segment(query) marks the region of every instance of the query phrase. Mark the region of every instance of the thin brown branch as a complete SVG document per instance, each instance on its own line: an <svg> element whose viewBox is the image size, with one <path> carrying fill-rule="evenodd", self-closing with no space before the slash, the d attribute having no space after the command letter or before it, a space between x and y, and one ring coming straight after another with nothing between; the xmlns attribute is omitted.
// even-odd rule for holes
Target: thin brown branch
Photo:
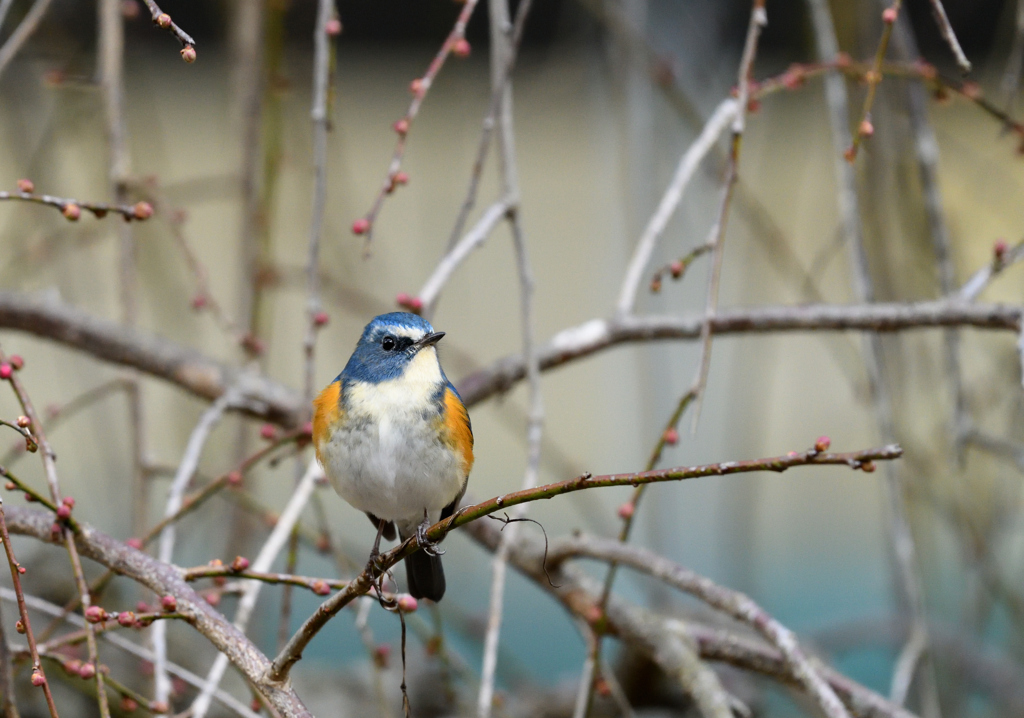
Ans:
<svg viewBox="0 0 1024 718"><path fill-rule="evenodd" d="M731 203L738 174L741 149L749 100L752 69L757 53L759 38L768 21L765 6L765 0L754 0L738 74L738 105L732 124L730 151L719 212L714 226L709 234L712 254L705 305L705 318L701 332L701 346L697 369L691 388L694 395L692 417L692 430L696 431L702 407L712 351L712 319L717 312L727 226Z"/></svg>
<svg viewBox="0 0 1024 718"><path fill-rule="evenodd" d="M655 471L597 476L585 475L559 482L498 496L478 504L460 509L452 516L433 525L425 534L430 540L439 541L452 530L486 516L525 503L594 488L664 482L760 471L782 472L793 467L811 465L842 465L857 470L873 471L875 460L888 461L902 457L902 449L894 444L883 448L847 453L826 453L813 449L770 458L667 469ZM357 597L368 592L379 571L385 571L420 547L415 536L380 556L374 569L367 568L341 591L325 601L292 637L287 646L277 655L265 679L276 684L287 680L291 668L300 658L305 647L333 616Z"/></svg>
<svg viewBox="0 0 1024 718"><path fill-rule="evenodd" d="M58 713L53 699L48 681L43 670L25 602L20 576L25 570L17 561L12 549L4 509L0 499L0 535L11 571L12 581L17 599L20 618L18 626L24 631L31 655L33 671L32 684L42 687L51 718L58 718ZM5 695L5 700L10 698L10 693Z"/></svg>
<svg viewBox="0 0 1024 718"><path fill-rule="evenodd" d="M100 202L85 202L70 198L64 198L43 194L37 194L29 192L20 192L0 191L0 201L24 201L51 207L59 210L69 221L77 221L80 217L83 210L90 212L98 219L104 218L110 213L119 214L127 221L137 220L143 221L153 216L153 207L147 202L141 201L133 205L104 203Z"/></svg>
<svg viewBox="0 0 1024 718"><path fill-rule="evenodd" d="M466 0L452 29L422 77L414 80L410 86L413 98L405 115L394 126L398 139L383 183L370 209L365 216L353 223L353 231L359 234L364 234L368 246L373 236L375 224L386 198L400 185L409 180L399 176L409 131L429 90L448 57L453 51L468 52L468 44L464 37L466 27L479 0Z"/></svg>
<svg viewBox="0 0 1024 718"><path fill-rule="evenodd" d="M159 27L166 30L182 44L182 56L185 61L190 63L195 61L196 57L194 48L195 42L192 37L185 32L175 23L171 20L170 16L163 12L154 0L144 0L150 12L153 23ZM187 53L191 50L191 54Z"/></svg>
<svg viewBox="0 0 1024 718"><path fill-rule="evenodd" d="M306 718L310 715L290 686L272 686L259 683L259 677L269 665L269 661L249 640L244 634L233 627L220 613L215 610L182 579L178 570L124 544L83 523L74 538L82 555L140 583L160 596L174 596L176 608L197 631L208 639L221 654L226 655L233 665L287 718ZM29 508L11 507L7 509L8 530L18 534L29 535L48 543L51 539L52 513Z"/></svg>
<svg viewBox="0 0 1024 718"><path fill-rule="evenodd" d="M861 118L859 122L851 144L844 154L847 161L852 162L856 159L857 153L862 139L871 136L874 131L871 119L871 112L879 84L882 78L882 67L892 32L901 8L902 0L893 0L892 6L887 8L882 12L883 28L880 40L876 51L872 70L868 72L865 78L868 87L861 113Z"/></svg>

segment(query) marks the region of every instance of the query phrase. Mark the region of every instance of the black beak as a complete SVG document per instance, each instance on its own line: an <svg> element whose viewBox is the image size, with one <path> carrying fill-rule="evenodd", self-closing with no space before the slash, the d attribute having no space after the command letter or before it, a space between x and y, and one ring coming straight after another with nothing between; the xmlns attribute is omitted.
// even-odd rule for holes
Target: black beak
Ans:
<svg viewBox="0 0 1024 718"><path fill-rule="evenodd" d="M432 333L429 333L413 344L417 350L436 344L441 339L445 336L445 332L436 332Z"/></svg>

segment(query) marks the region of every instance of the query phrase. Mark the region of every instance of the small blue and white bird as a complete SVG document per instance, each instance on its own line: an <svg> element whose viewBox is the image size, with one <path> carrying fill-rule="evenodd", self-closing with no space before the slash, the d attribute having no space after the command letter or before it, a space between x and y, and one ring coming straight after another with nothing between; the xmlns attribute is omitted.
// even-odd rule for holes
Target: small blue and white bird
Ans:
<svg viewBox="0 0 1024 718"><path fill-rule="evenodd" d="M445 579L438 550L426 538L424 530L435 522L452 514L465 491L473 460L473 435L468 413L457 391L444 374L434 345L445 335L417 314L398 312L377 316L365 328L352 355L341 374L314 399L313 439L318 460L338 494L356 509L364 511L378 530L370 560L377 556L381 538L395 539L395 527L403 540L416 533L424 549L405 558L409 592L415 597L439 601L445 593Z"/></svg>

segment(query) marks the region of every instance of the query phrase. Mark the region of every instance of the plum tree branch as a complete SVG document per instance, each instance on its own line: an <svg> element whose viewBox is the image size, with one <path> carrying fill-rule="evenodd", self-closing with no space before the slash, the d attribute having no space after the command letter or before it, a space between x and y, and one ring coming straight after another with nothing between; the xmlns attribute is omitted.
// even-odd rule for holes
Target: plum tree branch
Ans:
<svg viewBox="0 0 1024 718"><path fill-rule="evenodd" d="M873 461L898 459L904 451L894 444L880 448L848 453L824 453L813 449L803 452L791 452L785 456L631 473L596 476L585 474L575 478L505 494L459 510L452 516L433 525L426 533L428 539L439 541L452 530L488 515L522 504L578 491L602 487L645 484L760 471L784 471L795 466L816 465L843 465L868 471L874 471ZM414 536L379 557L373 572L368 567L337 593L322 603L290 639L268 668L264 680L276 686L287 683L291 668L299 660L306 646L331 618L360 595L367 593L378 575L419 549L418 539Z"/></svg>

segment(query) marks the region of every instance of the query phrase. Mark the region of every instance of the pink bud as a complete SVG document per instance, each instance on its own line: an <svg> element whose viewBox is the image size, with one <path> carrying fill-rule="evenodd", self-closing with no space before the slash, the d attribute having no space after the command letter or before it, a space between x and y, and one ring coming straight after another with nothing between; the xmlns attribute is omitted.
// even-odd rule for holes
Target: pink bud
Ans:
<svg viewBox="0 0 1024 718"><path fill-rule="evenodd" d="M86 620L91 623L98 623L104 621L107 617L107 613L102 607L93 605L87 608L84 615Z"/></svg>
<svg viewBox="0 0 1024 718"><path fill-rule="evenodd" d="M138 702L128 696L123 696L120 705L121 710L126 713L131 713L135 711L138 707Z"/></svg>
<svg viewBox="0 0 1024 718"><path fill-rule="evenodd" d="M873 136L874 132L874 127L870 120L864 119L859 126L859 132L860 136L867 138Z"/></svg>
<svg viewBox="0 0 1024 718"><path fill-rule="evenodd" d="M997 260L1003 260L1008 250L1008 244L1005 239L999 239L994 243L993 248L994 255Z"/></svg>
<svg viewBox="0 0 1024 718"><path fill-rule="evenodd" d="M145 220L151 217L154 211L152 206L149 202L141 201L134 205L133 210L133 217L138 220Z"/></svg>
<svg viewBox="0 0 1024 718"><path fill-rule="evenodd" d="M677 445L679 438L678 430L674 427L669 427L671 428L666 429L663 435L663 439L665 444L672 445Z"/></svg>
<svg viewBox="0 0 1024 718"><path fill-rule="evenodd" d="M814 446L815 450L819 452L823 452L827 451L830 447L831 442L829 437L824 435L819 437L816 441Z"/></svg>
<svg viewBox="0 0 1024 718"><path fill-rule="evenodd" d="M130 547L137 550L141 550L143 547L143 542L140 538L136 537L132 537L127 540L126 544Z"/></svg>
<svg viewBox="0 0 1024 718"><path fill-rule="evenodd" d="M409 129L409 123L407 119L403 118L398 120L393 124L393 128L396 133L402 136L406 135Z"/></svg>
<svg viewBox="0 0 1024 718"><path fill-rule="evenodd" d="M74 498L70 496L65 496L62 500L62 504L72 509L74 508L76 502Z"/></svg>
<svg viewBox="0 0 1024 718"><path fill-rule="evenodd" d="M11 365L14 370L21 370L24 365L24 361L22 357L18 354L14 354L9 357L9 361Z"/></svg>
<svg viewBox="0 0 1024 718"><path fill-rule="evenodd" d="M117 615L117 622L123 627L133 627L136 622L136 617L134 613L130 611L122 612Z"/></svg>
<svg viewBox="0 0 1024 718"><path fill-rule="evenodd" d="M0 363L0 379L6 380L10 378L13 374L13 370L12 366L8 363L4 362L5 363Z"/></svg>
<svg viewBox="0 0 1024 718"><path fill-rule="evenodd" d="M229 485L237 487L237 486L241 485L243 478L242 473L238 471L231 471L227 476L227 482Z"/></svg>
<svg viewBox="0 0 1024 718"><path fill-rule="evenodd" d="M208 301L207 297L203 294L196 294L191 301L191 305L194 310L198 311L202 309L206 306Z"/></svg>
<svg viewBox="0 0 1024 718"><path fill-rule="evenodd" d="M96 669L95 664L88 662L82 664L79 670L79 676L83 679L87 680L96 676Z"/></svg>
<svg viewBox="0 0 1024 718"><path fill-rule="evenodd" d="M249 568L250 563L248 559L244 557L240 556L236 556L234 560L231 565L232 571L243 571Z"/></svg>
<svg viewBox="0 0 1024 718"><path fill-rule="evenodd" d="M17 180L17 187L20 192L25 193L30 193L34 192L34 183L29 179L23 179L25 178Z"/></svg>
<svg viewBox="0 0 1024 718"><path fill-rule="evenodd" d="M170 712L170 708L166 702L161 701L157 702L151 702L149 705L150 710L154 713L161 714L165 714Z"/></svg>
<svg viewBox="0 0 1024 718"><path fill-rule="evenodd" d="M152 611L152 607L144 601L139 601L136 605L136 611L140 613L147 613Z"/></svg>
<svg viewBox="0 0 1024 718"><path fill-rule="evenodd" d="M408 594L402 594L397 601L399 610L405 613L410 613L416 611L418 607L417 599Z"/></svg>
<svg viewBox="0 0 1024 718"><path fill-rule="evenodd" d="M41 687L46 684L46 679L42 672L38 669L34 669L31 674L31 684L36 687Z"/></svg>
<svg viewBox="0 0 1024 718"><path fill-rule="evenodd" d="M268 423L261 426L260 433L261 438L270 441L277 438L277 427Z"/></svg>
<svg viewBox="0 0 1024 718"><path fill-rule="evenodd" d="M399 171L394 177L394 184L399 185L406 185L409 180L409 175L403 171Z"/></svg>
<svg viewBox="0 0 1024 718"><path fill-rule="evenodd" d="M31 425L31 420L26 416L22 415L17 418L16 424L21 428L27 428Z"/></svg>
<svg viewBox="0 0 1024 718"><path fill-rule="evenodd" d="M471 47L469 42L464 38L460 38L454 42L452 46L452 53L461 59L469 56L471 52Z"/></svg>
<svg viewBox="0 0 1024 718"><path fill-rule="evenodd" d="M134 0L124 0L121 5L121 13L124 18L130 20L136 19L140 13L140 9L138 3Z"/></svg>
<svg viewBox="0 0 1024 718"><path fill-rule="evenodd" d="M71 515L71 509L66 505L62 505L57 508L56 514L59 520L67 520Z"/></svg>
<svg viewBox="0 0 1024 718"><path fill-rule="evenodd" d="M313 318L313 322L315 326L320 327L325 326L329 321L329 316L327 312L323 311L320 311L315 314Z"/></svg>
<svg viewBox="0 0 1024 718"><path fill-rule="evenodd" d="M635 504L631 501L620 505L617 512L619 517L624 520L630 519L635 514Z"/></svg>
<svg viewBox="0 0 1024 718"><path fill-rule="evenodd" d="M155 24L156 24L163 29L167 29L171 26L172 22L171 17L166 13L160 13L154 20Z"/></svg>
<svg viewBox="0 0 1024 718"><path fill-rule="evenodd" d="M311 588L314 593L321 596L330 594L331 590L328 584L324 581L318 579L312 583Z"/></svg>
<svg viewBox="0 0 1024 718"><path fill-rule="evenodd" d="M342 31L342 24L338 18L331 18L326 22L325 29L326 33L330 36L338 36Z"/></svg>
<svg viewBox="0 0 1024 718"><path fill-rule="evenodd" d="M410 92L414 95L419 96L424 92L425 88L425 84L423 80L419 78L413 80L410 84Z"/></svg>
<svg viewBox="0 0 1024 718"><path fill-rule="evenodd" d="M221 598L221 593L215 590L211 590L202 595L204 599L211 606L215 607L219 605Z"/></svg>
<svg viewBox="0 0 1024 718"><path fill-rule="evenodd" d="M181 57L184 61L189 64L194 63L197 57L197 53L193 46L189 45L180 50Z"/></svg>
<svg viewBox="0 0 1024 718"><path fill-rule="evenodd" d="M26 630L25 626L22 620L19 619L16 623L16 632L20 634L25 634Z"/></svg>
<svg viewBox="0 0 1024 718"><path fill-rule="evenodd" d="M369 230L370 224L366 218L359 218L352 223L352 232L357 235L365 234Z"/></svg>
<svg viewBox="0 0 1024 718"><path fill-rule="evenodd" d="M175 612L177 609L177 601L175 596L171 595L166 595L161 598L161 606L164 611L169 612Z"/></svg>
<svg viewBox="0 0 1024 718"><path fill-rule="evenodd" d="M860 469L866 473L873 473L876 468L875 462L869 460L862 462Z"/></svg>
<svg viewBox="0 0 1024 718"><path fill-rule="evenodd" d="M81 210L78 204L72 203L67 203L62 209L62 214L70 221L77 221L81 215Z"/></svg>
<svg viewBox="0 0 1024 718"><path fill-rule="evenodd" d="M684 268L683 262L678 260L673 262L670 266L670 272L673 278L678 278L682 275Z"/></svg>
<svg viewBox="0 0 1024 718"><path fill-rule="evenodd" d="M897 11L895 7L889 7L884 10L882 14L882 19L884 23L892 25L896 21L897 17Z"/></svg>

